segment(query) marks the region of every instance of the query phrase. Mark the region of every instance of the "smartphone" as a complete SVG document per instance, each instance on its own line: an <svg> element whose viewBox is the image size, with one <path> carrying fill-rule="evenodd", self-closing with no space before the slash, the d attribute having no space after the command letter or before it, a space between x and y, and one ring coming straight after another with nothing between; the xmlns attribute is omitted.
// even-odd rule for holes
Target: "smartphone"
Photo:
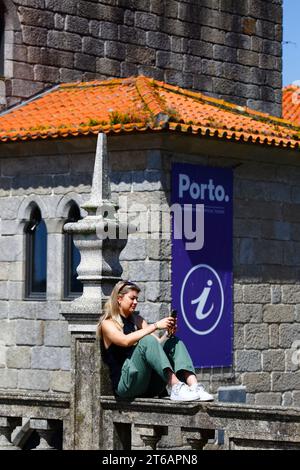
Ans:
<svg viewBox="0 0 300 470"><path fill-rule="evenodd" d="M178 317L177 316L177 310L173 309L172 310L170 316L174 318Z"/></svg>
<svg viewBox="0 0 300 470"><path fill-rule="evenodd" d="M174 318L175 320L177 317L177 310L173 309L172 310L170 316ZM170 329L169 329L168 333L168 337L171 337L173 334L173 328L172 328Z"/></svg>

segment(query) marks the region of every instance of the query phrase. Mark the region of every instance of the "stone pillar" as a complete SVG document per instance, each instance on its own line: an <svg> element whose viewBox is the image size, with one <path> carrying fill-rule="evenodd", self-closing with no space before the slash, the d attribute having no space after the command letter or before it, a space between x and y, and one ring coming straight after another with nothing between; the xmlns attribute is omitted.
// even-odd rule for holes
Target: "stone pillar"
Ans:
<svg viewBox="0 0 300 470"><path fill-rule="evenodd" d="M67 223L64 230L74 235L74 241L80 252L81 260L78 269L78 277L83 284L83 291L82 296L71 302L62 302L61 312L68 321L71 335L72 386L69 434L66 440L70 449L98 449L102 448L100 395L107 393L107 380L106 375L102 373L101 366L99 341L95 337L96 327L103 305L115 284L120 278L122 270L119 260L120 253L126 244L127 227L118 223L116 206L110 201L110 186L108 176L107 147L105 134L99 134L96 153L92 188L90 200L82 206L87 212L87 216L76 223Z"/></svg>
<svg viewBox="0 0 300 470"><path fill-rule="evenodd" d="M186 429L182 431L183 437L184 441L185 440L192 450L203 450L207 443L208 443L209 439L214 439L215 435L215 431L210 429Z"/></svg>
<svg viewBox="0 0 300 470"><path fill-rule="evenodd" d="M36 431L40 438L40 442L37 447L31 450L56 450L52 443L53 436L56 430L55 424L51 420L35 419L30 419L30 427Z"/></svg>
<svg viewBox="0 0 300 470"><path fill-rule="evenodd" d="M140 437L144 444L144 446L141 450L156 450L157 443L159 442L163 434L166 434L166 428L162 426L156 426L146 425L142 424L144 425L135 425L135 430L139 433Z"/></svg>
<svg viewBox="0 0 300 470"><path fill-rule="evenodd" d="M0 450L20 450L20 448L16 446L15 447L11 441L11 435L14 429L21 423L22 419L20 418L16 418L0 417Z"/></svg>

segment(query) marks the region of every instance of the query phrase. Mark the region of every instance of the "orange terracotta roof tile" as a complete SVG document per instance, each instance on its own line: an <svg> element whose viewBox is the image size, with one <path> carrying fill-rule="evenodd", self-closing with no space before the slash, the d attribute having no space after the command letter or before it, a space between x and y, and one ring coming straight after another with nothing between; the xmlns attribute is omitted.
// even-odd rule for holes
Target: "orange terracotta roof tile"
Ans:
<svg viewBox="0 0 300 470"><path fill-rule="evenodd" d="M101 132L109 133L167 131L171 131L194 134L234 141L247 142L265 145L298 148L300 141L300 127L288 121L204 95L199 92L190 91L145 77L140 76L121 79L62 84L24 103L4 112L0 116L0 141L10 141L57 138L94 134Z"/></svg>
<svg viewBox="0 0 300 470"><path fill-rule="evenodd" d="M300 125L300 86L290 85L283 88L282 109L283 117L299 125Z"/></svg>

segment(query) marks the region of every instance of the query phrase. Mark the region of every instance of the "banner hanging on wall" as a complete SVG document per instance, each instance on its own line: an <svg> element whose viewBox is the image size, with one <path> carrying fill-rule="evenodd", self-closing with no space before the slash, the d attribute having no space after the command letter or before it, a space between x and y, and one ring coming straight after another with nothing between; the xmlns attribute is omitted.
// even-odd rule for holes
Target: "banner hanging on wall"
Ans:
<svg viewBox="0 0 300 470"><path fill-rule="evenodd" d="M231 169L217 168L177 163L172 165L172 307L178 311L177 331L176 335L184 341L196 367L219 367L232 365L233 320L232 307L233 281L232 266L233 244L233 208L232 204L233 182L233 174Z"/></svg>

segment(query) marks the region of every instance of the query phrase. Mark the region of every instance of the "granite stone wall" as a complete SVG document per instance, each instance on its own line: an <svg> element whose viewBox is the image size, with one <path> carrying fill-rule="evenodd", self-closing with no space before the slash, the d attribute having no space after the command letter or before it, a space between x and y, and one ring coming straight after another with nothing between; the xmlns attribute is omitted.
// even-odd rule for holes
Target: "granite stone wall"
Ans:
<svg viewBox="0 0 300 470"><path fill-rule="evenodd" d="M281 115L282 59L282 0L159 0L1 0L5 7L5 53L4 76L0 81L0 107L9 106L33 95L56 83L98 78L123 77L142 74L190 89L195 89L233 102L276 115Z"/></svg>

